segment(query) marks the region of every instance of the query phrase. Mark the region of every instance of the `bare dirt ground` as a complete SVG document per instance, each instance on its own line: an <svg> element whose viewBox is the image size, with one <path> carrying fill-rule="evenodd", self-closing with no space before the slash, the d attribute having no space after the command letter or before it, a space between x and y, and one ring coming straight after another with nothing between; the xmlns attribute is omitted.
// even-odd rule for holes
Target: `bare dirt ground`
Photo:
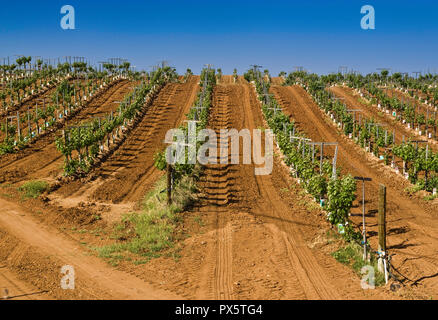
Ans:
<svg viewBox="0 0 438 320"><path fill-rule="evenodd" d="M16 187L21 182L32 178L51 179L54 172L41 165L59 162L58 152L47 149L53 142L53 137L39 146L48 152L33 156L39 149L9 158L17 164L16 169L5 159L0 159L0 175L4 180L1 186L0 247L0 274L20 287L15 295L27 294L28 298L81 299L173 299L178 298L201 299L382 299L426 297L411 291L409 285L394 294L386 287L363 291L358 275L346 266L340 264L330 255L338 246L337 240L329 238L330 229L322 212L290 177L276 150L272 176L255 176L254 165L208 165L200 181L202 193L198 204L183 214L179 232L185 237L177 243L169 255L164 254L138 266L129 261L121 261L117 267L110 266L87 248L111 242L112 222L118 221L121 214L132 210L161 174L153 166L153 153L164 146L163 141L166 130L178 126L196 97L199 77L194 77L184 84L168 84L148 109L143 119L116 152L91 173L94 178L68 183L47 197L22 201ZM436 238L433 232L434 226L431 213L412 200L405 200L400 207L393 203L389 204L390 248L401 251L404 260L400 269L414 278L419 289L433 290L436 283L433 277L435 258ZM266 127L254 89L240 76L236 84L227 82L216 86L208 127L217 130L221 128L253 129ZM62 290L59 285L62 265L73 265L77 276L75 290ZM122 85L102 98L97 108L106 108L115 100L120 100ZM316 128L341 139L323 125L323 117L309 114ZM310 108L306 102L300 102L295 112ZM363 164L360 170L368 170L376 175L381 174ZM361 163L358 151L347 150ZM409 211L393 214L394 207ZM424 263L426 268L420 269L416 261ZM390 195L398 192L390 189ZM421 252L415 251L417 244Z"/></svg>
<svg viewBox="0 0 438 320"><path fill-rule="evenodd" d="M61 187L56 193L51 195L52 199L67 207L75 206L78 202L89 202L107 204L119 204L112 206L117 218L121 218L119 208L125 211L133 208L141 200L162 174L154 165L154 154L165 148L164 137L169 129L178 127L183 121L187 112L196 99L199 77L192 76L185 84L172 83L163 88L156 99L148 109L140 122L119 149L114 152L104 163L93 172L90 181L84 185L83 181L75 181Z"/></svg>
<svg viewBox="0 0 438 320"><path fill-rule="evenodd" d="M272 176L254 176L254 165L207 165L201 181L202 194L200 203L185 214L184 230L192 236L179 245L180 253L178 259L161 258L155 259L144 265L133 268L127 264L122 264L121 268L134 272L136 276L155 281L161 288L172 291L191 299L378 299L394 297L386 290L365 291L360 288L360 281L353 271L335 261L329 254L333 248L324 239L328 226L318 209L307 205L311 201L305 194L297 192L300 188L289 176L277 155ZM217 131L222 128L250 129L261 128L264 124L259 105L250 84L221 84L216 87L208 127Z"/></svg>
<svg viewBox="0 0 438 320"><path fill-rule="evenodd" d="M284 83L284 79L281 77L271 77L271 83L274 85L282 85Z"/></svg>
<svg viewBox="0 0 438 320"><path fill-rule="evenodd" d="M378 193L379 183L387 186L387 205L388 251L394 255L392 262L398 271L395 275L406 285L417 288L419 292L433 296L438 292L438 271L437 267L438 257L437 253L438 243L436 219L438 213L436 209L436 203L427 202L417 197L411 197L403 190L409 185L404 179L396 175L380 163L366 155L364 151L350 140L339 133L330 120L319 108L302 88L297 86L290 86L286 87L273 87L272 90L288 114L297 121L298 127L314 141L337 141L339 144L338 163L345 173L372 178L372 182L366 184L366 218L367 236L370 240L373 248L377 248L377 225ZM352 211L352 219L360 227L362 207L356 201L356 206ZM360 184L357 189L361 191Z"/></svg>
<svg viewBox="0 0 438 320"><path fill-rule="evenodd" d="M90 256L90 252L82 248L80 239L73 239L65 232L66 226L83 227L91 223L98 212L94 211L89 214L89 210L80 203L66 209L57 205L55 201L48 203L46 199L25 202L23 207L4 200L2 204L5 211L0 218L0 229L4 234L1 252L5 254L5 261L9 261L4 270L18 278L23 279L50 294L50 297L74 299L139 299L173 299L180 296L170 293L161 293L159 289L153 290L144 281L113 269L100 259ZM169 120L181 120L196 97L198 77L193 77L186 85L171 84L163 93L162 98L157 100L154 106L128 141L125 151L136 146L134 143L143 142L144 132L149 133L148 146L143 148L143 161L138 162L137 173L141 168L145 171L152 166L155 147L162 145L166 128L178 125ZM79 121L109 110L116 100L120 100L131 89L132 83L125 82L107 93L92 106L87 107L87 112L74 120ZM78 290L61 290L59 286L61 265L72 264L77 272ZM21 180L10 174L6 188L10 189L14 182L34 177L34 171L26 171L30 162L19 167L15 166L20 175ZM39 159L33 152L19 156L17 162L32 156L35 163L43 163L46 159L35 162ZM11 258L20 247L24 247L19 260L14 264L15 258ZM140 187L144 188L138 193L144 196L145 189L149 186L132 183L132 188ZM49 171L41 171L37 178L43 179L51 176ZM55 149L51 154L54 162L61 160ZM43 150L53 143L53 138L41 145ZM3 173L15 165L9 165L1 169ZM179 102L182 98L186 99L182 107ZM28 255L26 250L32 250L33 256ZM40 271L39 276L29 270ZM154 175L161 175L155 169Z"/></svg>
<svg viewBox="0 0 438 320"><path fill-rule="evenodd" d="M0 266L1 271L0 274L0 299L17 300L49 300L52 298L47 295L45 291L41 291L33 286L30 285L20 280L10 271L4 266Z"/></svg>
<svg viewBox="0 0 438 320"><path fill-rule="evenodd" d="M280 299L340 299L348 292L350 298L366 298L359 285L354 289L354 280L350 270L340 266L334 259L309 247L315 236L327 227L322 218L303 204L303 198L296 195L291 189L298 188L287 175L277 156L272 175L258 176L254 174L255 165L209 165L206 170L203 182L205 199L198 209L201 214L216 224L215 244L209 246L201 277L200 296L207 294L216 299L227 298L249 299L266 295ZM251 130L264 127L264 122L255 93L249 84L218 86L215 91L214 106L209 127L217 130L223 128L247 129ZM259 229L263 232L250 236L259 244L266 240L269 246L264 245L256 251L261 254L255 254L253 245L242 240L252 232L245 222L237 226L234 219L251 220L259 222ZM346 275L338 278L339 273Z"/></svg>
<svg viewBox="0 0 438 320"><path fill-rule="evenodd" d="M99 259L91 256L81 248L81 244L71 239L67 235L36 220L26 211L19 206L4 200L0 200L3 211L0 217L0 246L1 260L15 277L38 288L42 291L47 292L49 296L59 299L175 299L179 296L164 292L128 274L115 270ZM65 290L61 288L60 283L62 277L61 270L62 265L70 265L74 267L76 279L74 290ZM29 295L37 290L34 289L24 291L29 298L34 297ZM1 274L9 278L8 273L4 273L0 270Z"/></svg>

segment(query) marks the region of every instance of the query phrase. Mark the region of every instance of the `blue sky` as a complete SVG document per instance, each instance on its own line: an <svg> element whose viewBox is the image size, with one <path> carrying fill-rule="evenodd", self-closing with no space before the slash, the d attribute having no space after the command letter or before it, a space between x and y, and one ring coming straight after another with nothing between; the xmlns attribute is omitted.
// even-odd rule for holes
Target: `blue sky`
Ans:
<svg viewBox="0 0 438 320"><path fill-rule="evenodd" d="M371 72L380 67L390 67L394 71L408 72L422 70L438 71L438 1L410 1L398 0L358 1L354 0L262 1L217 0L197 1L135 1L95 0L31 1L2 1L0 12L0 58L17 54L56 58L60 56L84 56L95 62L112 57L128 58L138 68L146 69L161 60L166 60L181 73L188 67L198 73L204 64L210 63L230 75L234 67L241 73L249 68L249 64L260 64L275 74L282 70L287 71L293 70L294 66L303 66L312 72L323 73L337 71L340 65L364 72ZM359 8L368 4L374 6L376 13L376 30L364 30L360 28L361 13ZM63 30L60 26L61 15L60 8L67 4L74 6L76 13L76 30Z"/></svg>

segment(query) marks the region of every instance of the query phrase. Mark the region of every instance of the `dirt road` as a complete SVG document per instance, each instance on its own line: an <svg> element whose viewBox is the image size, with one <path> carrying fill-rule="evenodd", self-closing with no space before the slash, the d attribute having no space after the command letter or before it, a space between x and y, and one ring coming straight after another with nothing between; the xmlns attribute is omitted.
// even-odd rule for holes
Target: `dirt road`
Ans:
<svg viewBox="0 0 438 320"><path fill-rule="evenodd" d="M47 291L49 295L59 299L178 299L177 295L160 290L131 275L115 270L101 260L86 253L77 242L70 239L64 234L35 221L32 216L17 205L0 199L2 210L0 217L0 254L6 258L1 261L10 267L20 270L20 274L41 291ZM61 288L60 282L63 275L60 268L64 265L68 265L74 268L76 281L74 290L65 290Z"/></svg>
<svg viewBox="0 0 438 320"><path fill-rule="evenodd" d="M211 235L215 240L208 242L206 256L203 260L197 297L206 297L212 299L249 299L262 296L283 299L319 299L364 298L369 294L356 286L351 271L339 264L331 257L317 250L312 250L309 246L309 242L318 232L324 223L322 217L309 213L301 198L291 189L298 188L276 156L272 175L258 176L254 174L255 165L208 164L201 181L204 197L200 205L194 210L193 214L202 214L215 228ZM213 105L208 126L216 131L222 128L248 129L253 130L264 126L261 110L252 87L248 83L219 85L215 88ZM244 222L239 224L235 222L240 216L241 220L255 218L262 224L258 229L260 233L251 232L248 227L253 225ZM261 244L264 235L270 248ZM257 243L260 247L254 250L252 242ZM377 297L378 292L368 293ZM271 259L262 256L267 254ZM262 250L268 250L263 255Z"/></svg>

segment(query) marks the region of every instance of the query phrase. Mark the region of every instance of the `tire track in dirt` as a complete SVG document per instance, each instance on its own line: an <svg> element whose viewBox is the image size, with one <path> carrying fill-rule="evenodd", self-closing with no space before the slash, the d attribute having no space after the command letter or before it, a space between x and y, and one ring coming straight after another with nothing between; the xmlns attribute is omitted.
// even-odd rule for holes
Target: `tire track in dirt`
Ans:
<svg viewBox="0 0 438 320"><path fill-rule="evenodd" d="M283 254L274 256L276 261L282 261L288 264L276 267L282 273L284 268L293 273L287 276L299 281L292 284L287 282L281 286L294 291L285 293L288 297L315 299L339 299L342 295L344 280L333 283L335 269L340 267L334 259L320 267L316 257L322 258L313 254L304 240L303 233L306 229L304 222L290 221L291 215L296 219L302 220L293 213L300 214L304 210L298 206L291 212L290 204L285 201L279 194L277 189L287 186L280 174L278 164L274 165L274 176L254 176L254 165L233 165L231 169L223 165L216 165L208 164L205 169L205 177L201 182L201 188L204 194L204 204L200 204L198 210L215 216L217 221L216 228L215 244L209 246L207 256L200 274L200 286L196 297L225 298L228 288L232 286L233 276L232 270L237 267L227 252L232 251L232 244L228 246L225 234L230 216L239 213L250 212L268 222L268 226L271 234L278 235L274 237L274 250ZM208 127L217 130L231 122L236 129L248 128L250 131L264 125L259 105L252 88L247 84L242 85L218 85L215 90L215 97ZM232 121L228 121L219 115L230 113L222 110L224 105L229 106L232 116ZM361 296L360 287L349 291L350 297ZM229 189L228 185L236 185L235 189ZM234 256L239 256L238 252L230 252ZM277 290L275 283L270 290ZM214 180L214 185L207 183ZM224 178L219 181L217 177ZM254 279L258 282L262 279ZM233 265L230 270L229 264ZM231 244L233 239L231 235Z"/></svg>
<svg viewBox="0 0 438 320"><path fill-rule="evenodd" d="M28 284L21 281L10 271L4 266L0 266L0 300L4 299L11 300L47 300L51 298L47 295L46 295L44 291L39 290Z"/></svg>
<svg viewBox="0 0 438 320"><path fill-rule="evenodd" d="M223 215L219 215L217 235L217 250L218 254L216 258L215 271L214 280L215 278L214 291L215 293L214 300L226 300L233 299L232 264L232 230L230 224L226 224L223 218Z"/></svg>
<svg viewBox="0 0 438 320"><path fill-rule="evenodd" d="M85 185L77 181L64 186L58 191L58 195L81 201L109 201L113 203L135 203L142 199L162 173L154 165L154 153L165 148L164 137L167 130L177 127L182 121L185 115L196 98L199 77L192 76L187 83L182 84L176 83L167 84L161 91L148 109L140 122L129 135L126 140L93 174L97 179Z"/></svg>
<svg viewBox="0 0 438 320"><path fill-rule="evenodd" d="M62 154L56 149L55 142L56 134L59 130L43 137L35 143L16 154L6 155L0 162L0 177L6 181L15 183L27 179L40 179L53 180L62 172L63 158ZM106 113L117 109L118 104L113 102L120 100L129 92L133 86L132 81L124 80L111 87L101 95L91 102L88 106L84 108L72 119L67 122L64 127L77 124L92 117L101 116Z"/></svg>
<svg viewBox="0 0 438 320"><path fill-rule="evenodd" d="M337 292L337 288L331 282L324 271L320 266L310 250L306 245L301 235L302 231L297 225L280 223L286 232L282 236L287 249L289 259L292 267L297 275L307 299L340 299L341 295ZM282 200L277 191L278 186L275 186L271 175L259 175L255 176L263 201L260 205L264 212L270 212L272 217L285 218L289 208ZM255 120L261 121L261 112L259 108L254 111L254 107L259 107L254 93L248 85L244 86L245 91L243 104L248 121L248 128L251 130L256 129Z"/></svg>
<svg viewBox="0 0 438 320"><path fill-rule="evenodd" d="M366 185L367 193L367 212L366 216L367 236L373 248L377 248L377 223L376 216L378 205L378 192L379 182L387 185L387 214L388 236L388 249L390 253L394 254L393 263L405 275L414 280L418 280L435 292L438 285L438 270L436 266L438 259L437 250L438 246L436 229L436 210L414 198L408 199L402 190L408 184L385 168L366 157L365 152L345 137L339 134L337 130L305 91L301 87L293 86L291 87L273 87L272 90L278 98L278 102L287 101L284 105L286 112L292 115L297 121L298 127L308 135L313 141L337 141L339 144L338 161L344 172L360 176L370 177L374 180ZM361 206L355 201L355 207L352 211L352 220L361 227ZM413 254L418 260L410 258ZM357 190L361 190L360 184Z"/></svg>
<svg viewBox="0 0 438 320"><path fill-rule="evenodd" d="M208 247L207 258L208 263L202 268L200 278L201 287L197 294L198 298L221 300L233 299L232 264L232 232L231 227L228 223L226 217L227 211L220 208L225 206L232 200L234 191L230 189L232 178L232 171L229 164L220 164L220 153L218 152L217 158L218 164L207 164L200 180L200 184L203 194L201 197L202 204L196 209L209 214L215 215L215 240L214 244ZM230 104L226 87L221 85L216 85L213 95L213 102L210 113L208 128L214 130L218 136L218 146L220 146L221 138L218 134L221 129L226 129L232 126ZM229 155L227 160L231 159Z"/></svg>
<svg viewBox="0 0 438 320"><path fill-rule="evenodd" d="M37 258L33 258L31 268L39 269L39 264L51 270L44 270L41 277L50 279L44 283L49 286L51 291L66 297L70 294L74 294L76 298L81 298L81 291L85 298L128 299L179 299L177 295L154 287L140 279L129 274L115 270L99 259L88 254L75 241L68 238L62 233L53 231L37 222L25 211L17 205L5 200L0 199L0 204L3 209L0 219L0 233L13 235L19 246L31 247L38 251ZM75 290L63 290L59 288L61 276L59 267L63 265L72 265L75 270ZM18 254L27 254L25 250L14 250ZM21 260L16 257L12 259Z"/></svg>

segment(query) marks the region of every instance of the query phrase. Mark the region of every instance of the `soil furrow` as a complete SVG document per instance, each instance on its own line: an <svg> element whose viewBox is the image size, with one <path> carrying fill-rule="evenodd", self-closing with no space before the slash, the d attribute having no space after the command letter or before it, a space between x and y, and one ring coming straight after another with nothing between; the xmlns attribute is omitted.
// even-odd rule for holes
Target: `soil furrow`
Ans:
<svg viewBox="0 0 438 320"><path fill-rule="evenodd" d="M63 157L55 145L56 131L43 137L35 143L16 154L11 154L1 158L1 164L0 177L6 181L15 183L23 180L36 178L41 179L53 180L62 173ZM119 83L110 88L95 100L88 106L83 109L72 119L67 122L67 126L78 124L85 120L90 120L91 117L102 116L111 110L116 110L118 105L115 101L121 100L131 89L133 83L126 80Z"/></svg>
<svg viewBox="0 0 438 320"><path fill-rule="evenodd" d="M298 128L307 134L313 141L339 141L338 162L344 173L350 173L356 176L363 176L373 178L372 182L366 184L366 218L367 236L373 248L377 248L377 223L378 193L379 183L387 186L387 214L388 236L388 249L390 253L395 254L393 258L393 264L409 277L418 280L420 274L433 277L420 280L432 290L436 290L438 281L436 264L438 260L437 250L438 246L436 228L436 212L431 205L415 198L408 198L403 192L403 188L408 187L408 183L374 160L366 156L365 152L345 137L340 134L330 121L302 88L297 86L272 88L279 101L289 101L283 105L285 112L291 115L297 122ZM361 228L362 207L357 200L351 214L352 220ZM405 257L422 252L422 256L435 257L407 261ZM358 183L358 191L361 192L362 185Z"/></svg>
<svg viewBox="0 0 438 320"><path fill-rule="evenodd" d="M177 127L182 121L184 116L196 98L198 77L192 77L184 84L173 83L166 85L160 92L138 124L119 148L97 169L92 174L98 178L88 183L84 184L78 181L67 184L59 189L55 197L70 198L83 201L109 201L115 203L136 203L144 197L146 193L153 185L162 173L154 167L154 153L165 148L164 139L167 130Z"/></svg>
<svg viewBox="0 0 438 320"><path fill-rule="evenodd" d="M385 113L380 111L374 106L368 105L360 101L352 89L344 87L332 87L330 90L338 97L343 98L345 102L349 109L358 109L362 111L363 116L369 119L375 118L378 122L387 125L383 128L389 131L390 135L395 129L395 140L397 144L401 144L403 140L403 136L405 137L405 141L411 138L418 138L413 129L408 129L405 125L394 119L389 115ZM437 141L429 140L429 145L435 153L438 149ZM356 115L356 121L358 116Z"/></svg>
<svg viewBox="0 0 438 320"><path fill-rule="evenodd" d="M225 278L233 282L233 296L237 298L255 298L262 292L266 295L282 298L313 299L338 299L344 297L355 298L367 296L360 287L360 281L352 276L352 272L325 254L309 248L309 243L321 225L320 217L310 215L302 204L297 204L297 197L293 192L285 193L278 190L288 190L294 183L275 156L274 166L272 175L258 176L254 174L255 165L207 165L204 174L208 179L201 180L201 188L205 194L203 200L197 210L215 219L215 245L209 245L207 254L200 272L200 284L197 297L223 297L228 287ZM263 117L254 90L246 83L241 84L218 85L215 91L215 97L208 127L216 130L225 125L232 125L238 130L245 128L252 130L264 126ZM272 235L272 252L264 253L269 255L275 253L270 262L264 261L265 268L252 264L248 270L260 270L243 276L239 267L242 262L241 255L252 245L239 242L241 236L236 230L245 230L245 224L231 224L234 219L245 217L249 213L264 222L261 227L262 233ZM232 225L232 258L224 254L229 250L224 243L224 226ZM232 112L232 117L229 122L224 117L223 105L227 105ZM226 275L229 262L233 265L232 271ZM255 241L261 234L253 233L251 239ZM228 185L234 184L237 188L229 190ZM281 265L271 264L276 261L282 261ZM277 276L287 274L286 279ZM218 181L217 177L227 177ZM378 293L368 293L376 297ZM266 267L273 271L268 273ZM233 197L233 201L226 200ZM242 151L242 140L240 144Z"/></svg>

